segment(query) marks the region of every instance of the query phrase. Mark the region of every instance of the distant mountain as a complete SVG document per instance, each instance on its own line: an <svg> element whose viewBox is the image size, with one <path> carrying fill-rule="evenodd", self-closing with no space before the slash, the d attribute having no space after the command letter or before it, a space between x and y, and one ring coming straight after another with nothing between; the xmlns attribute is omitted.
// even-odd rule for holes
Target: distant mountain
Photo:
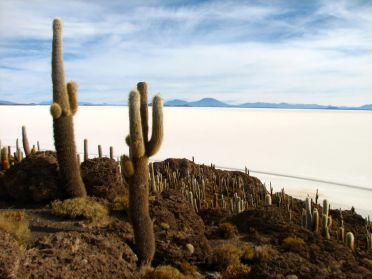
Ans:
<svg viewBox="0 0 372 279"><path fill-rule="evenodd" d="M17 103L9 101L0 100L0 105L34 105L32 102L31 104L25 103Z"/></svg>
<svg viewBox="0 0 372 279"><path fill-rule="evenodd" d="M175 99L173 100L172 100L165 102L165 104L163 105L168 106L190 106L188 102L183 100Z"/></svg>
<svg viewBox="0 0 372 279"><path fill-rule="evenodd" d="M271 103L258 102L254 103L246 103L239 105L238 106L238 107L245 108L272 108L291 109L337 109L337 107L332 106L327 106L315 104L298 104L278 103Z"/></svg>
<svg viewBox="0 0 372 279"><path fill-rule="evenodd" d="M189 101L189 105L193 107L231 107L231 105L229 105L213 98L204 98L198 101L190 102Z"/></svg>
<svg viewBox="0 0 372 279"><path fill-rule="evenodd" d="M340 107L329 105L307 104L300 104L278 103L268 103L264 102L246 103L241 104L237 105L230 105L213 98L203 98L203 99L196 101L191 102L179 99L170 100L165 102L164 106L175 107L219 107L242 108L266 108L289 109L318 109L341 110L372 110L372 104L368 104L358 107L340 106ZM83 101L78 103L81 106L126 106L128 103L99 103L85 102ZM43 101L36 104L32 103L24 104L1 100L0 101L0 105L50 105L52 101ZM149 105L152 106L151 102Z"/></svg>
<svg viewBox="0 0 372 279"><path fill-rule="evenodd" d="M12 102L0 100L0 105L15 105L17 104Z"/></svg>
<svg viewBox="0 0 372 279"><path fill-rule="evenodd" d="M359 109L368 110L372 110L372 104L369 104L361 106L360 105Z"/></svg>
<svg viewBox="0 0 372 279"><path fill-rule="evenodd" d="M266 108L289 109L323 109L338 110L336 109L345 110L372 110L372 104L368 105L364 105L359 107L353 107L343 106L339 107L330 105L306 104L300 104L278 103L268 103L264 102L246 103L241 104L237 105L231 105L227 104L215 99L211 98L205 98L198 101L189 102L187 101L176 99L178 100L171 100L166 102L164 106L173 106L196 107L224 107L247 108Z"/></svg>
<svg viewBox="0 0 372 279"><path fill-rule="evenodd" d="M213 98L203 98L203 99L196 101L190 102L182 100L177 99L168 101L163 105L167 106L173 106L202 107L232 107L232 106L222 102Z"/></svg>

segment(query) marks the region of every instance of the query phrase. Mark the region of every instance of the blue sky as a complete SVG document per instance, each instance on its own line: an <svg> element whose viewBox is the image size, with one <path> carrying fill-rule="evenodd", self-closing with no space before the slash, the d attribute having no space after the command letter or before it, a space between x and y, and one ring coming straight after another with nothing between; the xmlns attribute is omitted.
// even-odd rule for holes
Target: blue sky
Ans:
<svg viewBox="0 0 372 279"><path fill-rule="evenodd" d="M339 105L360 105L372 103L372 1L343 0L305 1L160 1L36 0L0 0L0 99L18 102L37 102L51 100L51 89L50 60L53 17L60 16L64 21L64 47L66 78L78 81L80 101L120 103L126 101L128 93L138 82L144 80L149 83L151 95L160 92L165 100L176 99L194 100L206 97L213 97L230 103L261 102L313 103Z"/></svg>

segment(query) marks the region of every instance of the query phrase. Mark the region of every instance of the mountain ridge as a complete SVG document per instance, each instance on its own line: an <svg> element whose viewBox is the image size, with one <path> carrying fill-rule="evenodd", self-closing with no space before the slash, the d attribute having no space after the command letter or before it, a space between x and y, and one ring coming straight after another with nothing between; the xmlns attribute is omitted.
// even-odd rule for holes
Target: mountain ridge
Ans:
<svg viewBox="0 0 372 279"><path fill-rule="evenodd" d="M249 103L249 102L244 103L235 105L228 104L214 98L207 97L196 101L187 101L180 99L175 99L169 100L164 103L164 106L169 107L210 107L243 108L260 108L283 109L316 109L339 110L372 110L372 104L366 104L358 107L346 106L323 105L315 104L299 104L282 102L280 103L256 102ZM44 101L37 103L18 103L4 100L0 100L0 105L49 105L52 103L49 101ZM107 103L99 103L85 102L83 101L78 103L81 106L126 106L126 103L117 103L113 104Z"/></svg>

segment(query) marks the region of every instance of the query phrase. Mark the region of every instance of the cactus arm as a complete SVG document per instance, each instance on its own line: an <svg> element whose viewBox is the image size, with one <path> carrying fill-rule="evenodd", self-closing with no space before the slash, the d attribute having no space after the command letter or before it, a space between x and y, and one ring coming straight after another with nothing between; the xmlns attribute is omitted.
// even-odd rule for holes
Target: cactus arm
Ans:
<svg viewBox="0 0 372 279"><path fill-rule="evenodd" d="M163 102L159 94L157 94L153 99L152 110L152 114L153 114L152 118L153 122L152 129L152 133L151 140L147 143L146 148L146 155L149 157L155 154L160 148L163 138Z"/></svg>
<svg viewBox="0 0 372 279"><path fill-rule="evenodd" d="M58 103L53 103L50 107L50 112L54 120L55 119L59 119L61 117L62 113L62 109Z"/></svg>
<svg viewBox="0 0 372 279"><path fill-rule="evenodd" d="M134 167L133 163L128 156L124 155L122 156L120 161L123 174L125 178L129 178L133 176L134 174Z"/></svg>
<svg viewBox="0 0 372 279"><path fill-rule="evenodd" d="M141 118L142 130L144 143L146 144L148 141L148 93L147 86L146 82L139 82L137 85L137 89L140 94L141 98L141 106L140 104Z"/></svg>
<svg viewBox="0 0 372 279"><path fill-rule="evenodd" d="M69 101L70 108L71 112L73 115L77 112L78 108L77 88L78 88L77 84L75 81L71 81L67 83L67 90Z"/></svg>
<svg viewBox="0 0 372 279"><path fill-rule="evenodd" d="M130 92L129 101L129 107L130 129L130 153L133 158L141 158L145 153L145 148L143 140L142 125L141 126L140 101L141 103L139 91L134 90Z"/></svg>

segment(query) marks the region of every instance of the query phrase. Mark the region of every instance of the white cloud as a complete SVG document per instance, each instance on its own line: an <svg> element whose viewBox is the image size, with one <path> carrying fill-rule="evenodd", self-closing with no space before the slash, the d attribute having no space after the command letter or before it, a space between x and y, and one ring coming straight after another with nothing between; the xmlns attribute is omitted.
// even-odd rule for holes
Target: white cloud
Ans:
<svg viewBox="0 0 372 279"><path fill-rule="evenodd" d="M50 5L43 1L5 1L0 2L0 98L12 91L15 100L41 101L51 98L50 59L51 21L57 15L63 17L65 24L64 32L67 76L78 81L81 90L80 99L87 101L118 102L126 99L127 92L140 80L148 80L150 88L161 92L166 99L180 98L195 99L208 96L235 102L252 102L256 101L314 103L340 105L360 105L372 102L372 82L368 74L372 59L372 20L367 15L372 13L371 5L351 5L350 1L345 2L335 1L319 2L304 12L287 4L237 4L233 2L209 2L198 5L151 5L144 2L138 5L116 1L111 5L95 1L65 1L62 5L52 1Z"/></svg>

